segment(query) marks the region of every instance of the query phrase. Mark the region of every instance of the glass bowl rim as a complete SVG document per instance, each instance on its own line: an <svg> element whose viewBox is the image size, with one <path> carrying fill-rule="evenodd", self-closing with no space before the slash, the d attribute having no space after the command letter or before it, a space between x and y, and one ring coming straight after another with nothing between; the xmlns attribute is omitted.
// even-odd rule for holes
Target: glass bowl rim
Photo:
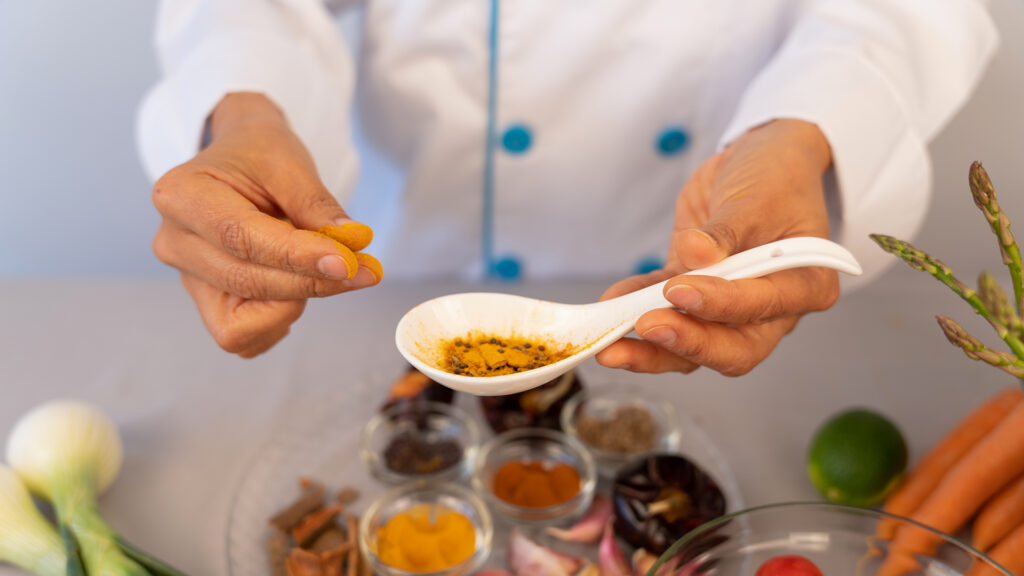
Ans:
<svg viewBox="0 0 1024 576"><path fill-rule="evenodd" d="M587 447L579 440L561 431L536 427L510 429L497 435L484 444L477 455L472 480L473 487L500 513L514 517L518 521L530 524L542 523L559 519L564 515L586 505L592 500L597 485L597 468L593 458ZM580 472L581 484L578 494L569 500L556 505L538 508L523 507L504 501L492 493L484 483L482 477L483 469L491 453L518 440L539 436L546 441L565 446L568 450L576 455L583 468ZM520 513L538 518L519 518Z"/></svg>
<svg viewBox="0 0 1024 576"><path fill-rule="evenodd" d="M420 479L391 489L377 497L367 508L360 518L357 537L361 553L370 561L386 566L391 574L399 576L444 576L457 571L462 574L475 570L483 564L490 554L493 544L493 520L487 505L473 490L458 484L449 482L434 482ZM454 496L468 504L479 518L479 526L475 526L480 536L480 540L472 556L461 563L442 571L426 572L411 572L388 566L371 548L369 534L371 521L378 516L381 509L399 498L418 492L426 492Z"/></svg>
<svg viewBox="0 0 1024 576"><path fill-rule="evenodd" d="M569 398L563 406L559 415L559 422L566 435L581 442L599 460L628 460L661 451L673 451L677 448L680 431L679 416L673 404L665 398L636 385L618 386L605 385L578 391ZM579 406L592 399L618 396L635 400L634 404L641 403L652 412L655 419L659 424L664 424L665 428L659 431L656 445L651 450L629 453L620 453L602 449L585 442L579 437L575 423L575 413ZM670 445L663 445L667 440Z"/></svg>
<svg viewBox="0 0 1024 576"><path fill-rule="evenodd" d="M460 476L463 468L472 470L476 454L481 442L481 431L474 419L463 409L448 403L429 401L414 401L410 403L399 403L378 412L365 424L360 434L359 447L359 457L369 469L372 475L383 482L391 484L403 484L408 482L431 481L442 481ZM399 414L413 407L417 407L442 414L458 422L464 430L467 443L460 448L463 461L438 471L427 474L403 474L390 470L383 462L380 454L376 453L370 445L376 432L389 423L391 417Z"/></svg>
<svg viewBox="0 0 1024 576"><path fill-rule="evenodd" d="M988 555L957 538L911 519L881 510L819 501L792 501L760 505L729 513L704 523L677 540L660 556L647 574L655 574L667 559L675 555L680 548L701 536L735 519L767 511L794 509L801 510L816 510L874 517L878 519L890 519L906 523L922 529L942 539L942 541L985 561L992 567L1000 571L1003 576L1014 576L1010 572Z"/></svg>

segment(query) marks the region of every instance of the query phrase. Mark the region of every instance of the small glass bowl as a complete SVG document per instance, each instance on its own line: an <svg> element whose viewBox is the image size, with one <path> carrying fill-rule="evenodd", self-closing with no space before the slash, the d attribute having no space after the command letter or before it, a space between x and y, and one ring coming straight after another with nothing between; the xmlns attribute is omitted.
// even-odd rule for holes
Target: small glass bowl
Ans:
<svg viewBox="0 0 1024 576"><path fill-rule="evenodd" d="M493 438L482 447L477 458L473 479L473 484L478 493L482 494L492 509L515 525L545 526L563 524L581 516L590 506L593 499L597 478L593 460L586 448L578 441L559 431L536 428L523 428L505 432ZM558 505L540 508L521 507L497 498L492 489L495 475L504 464L514 461L537 461L568 464L577 470L580 477L580 491L571 499Z"/></svg>
<svg viewBox="0 0 1024 576"><path fill-rule="evenodd" d="M466 478L471 470L480 442L479 427L467 413L452 405L434 402L399 403L375 415L364 427L360 442L360 457L375 478L387 484L400 484L412 481L455 481ZM398 472L388 467L384 457L385 451L395 436L411 431L415 432L421 440L452 440L459 444L461 450L460 461L446 468L432 473L423 474Z"/></svg>
<svg viewBox="0 0 1024 576"><path fill-rule="evenodd" d="M363 556L372 568L374 574L386 576L456 576L470 574L483 565L491 551L493 535L493 522L486 505L472 490L455 484L418 481L395 488L376 499L362 516L359 526L359 545ZM464 515L473 525L476 540L475 551L472 556L463 562L446 570L430 572L411 572L392 567L380 559L376 552L378 530L394 516L416 506L425 504L440 506Z"/></svg>
<svg viewBox="0 0 1024 576"><path fill-rule="evenodd" d="M613 478L619 469L641 456L656 452L677 452L680 438L679 419L673 406L669 401L652 394L640 387L626 386L581 391L570 398L561 411L560 422L565 433L581 442L591 452L601 478ZM625 406L635 406L643 408L651 414L657 428L654 444L650 450L626 453L603 450L592 445L579 436L576 421L582 414L601 419L611 418L616 410Z"/></svg>

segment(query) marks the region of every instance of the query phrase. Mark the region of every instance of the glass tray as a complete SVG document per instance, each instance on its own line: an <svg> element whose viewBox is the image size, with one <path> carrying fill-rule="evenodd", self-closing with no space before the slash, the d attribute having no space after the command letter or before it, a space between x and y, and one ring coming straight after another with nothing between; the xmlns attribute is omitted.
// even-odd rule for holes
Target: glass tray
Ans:
<svg viewBox="0 0 1024 576"><path fill-rule="evenodd" d="M390 379L374 378L375 385L345 387L344 391L299 401L304 408L290 407L295 416L283 418L295 423L276 432L256 455L241 479L230 509L227 531L228 574L232 576L272 576L264 543L271 534L267 519L297 497L299 477L307 476L324 483L330 492L348 486L359 490L360 498L347 509L348 513L359 514L378 496L389 488L373 478L358 456L362 428L379 407ZM728 511L735 512L745 508L735 477L727 462L708 436L681 408L677 406L680 429L679 452L697 463L718 482L728 501ZM511 526L495 516L494 544L485 568L506 568L506 551ZM456 403L474 417L481 426L484 442L493 435L482 416L477 398L458 393ZM540 542L567 553L596 560L597 545L584 546L546 540L541 536ZM598 493L609 494L608 486L599 483Z"/></svg>

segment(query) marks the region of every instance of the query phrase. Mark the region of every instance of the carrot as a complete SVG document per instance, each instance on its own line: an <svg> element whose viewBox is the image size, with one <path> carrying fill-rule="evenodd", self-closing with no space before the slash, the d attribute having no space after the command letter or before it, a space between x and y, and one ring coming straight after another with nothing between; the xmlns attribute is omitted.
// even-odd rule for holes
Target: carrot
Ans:
<svg viewBox="0 0 1024 576"><path fill-rule="evenodd" d="M974 522L973 527L973 546L981 551L986 551L1002 539L1015 528L1024 523L1024 475L1005 488L984 506Z"/></svg>
<svg viewBox="0 0 1024 576"><path fill-rule="evenodd" d="M1004 487L1024 473L1024 403L1018 403L1011 413L993 430L952 467L936 488L911 517L917 521L947 534L953 533L963 526L982 505ZM890 548L894 556L932 552L938 541L935 536L923 530L904 526L897 534ZM887 561L878 574L882 576L901 573L897 561Z"/></svg>
<svg viewBox="0 0 1024 576"><path fill-rule="evenodd" d="M1024 575L1024 523L1018 526L997 545L990 554L991 558L1012 574ZM968 576L996 576L996 571L986 566L977 564L968 572Z"/></svg>
<svg viewBox="0 0 1024 576"><path fill-rule="evenodd" d="M920 462L900 486L888 499L883 508L886 512L901 516L911 516L939 484L947 472L975 445L998 425L1023 398L1020 388L1013 387L997 394L968 415L936 445ZM897 520L883 519L879 524L877 534L879 538L891 540L900 524Z"/></svg>

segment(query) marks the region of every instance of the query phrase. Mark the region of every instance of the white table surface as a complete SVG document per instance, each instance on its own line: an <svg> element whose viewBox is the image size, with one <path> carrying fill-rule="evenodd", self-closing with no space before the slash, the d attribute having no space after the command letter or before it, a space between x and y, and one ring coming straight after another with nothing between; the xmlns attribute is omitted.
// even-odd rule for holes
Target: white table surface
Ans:
<svg viewBox="0 0 1024 576"><path fill-rule="evenodd" d="M0 283L0 434L5 435L19 415L40 402L60 397L76 397L98 404L120 424L127 454L120 478L100 503L106 518L136 544L195 576L226 574L225 536L232 495L253 455L309 401L372 374L396 374L404 364L393 345L393 329L402 312L420 301L446 293L480 288L453 284L385 284L370 291L312 302L290 336L270 353L254 360L241 360L221 352L208 337L184 290L174 280L55 280ZM729 379L705 370L689 375L639 375L605 369L592 362L582 367L584 380L591 383L628 382L656 388L704 427L730 461L748 505L818 498L804 473L804 452L815 427L831 413L853 405L875 407L890 416L903 430L915 460L968 410L1013 381L1000 372L966 358L947 343L932 318L940 312L959 320L987 343L996 339L967 307L934 280L900 267L865 289L844 296L830 312L807 317L766 362L744 378ZM598 298L607 282L485 287L580 304ZM19 573L8 567L0 567L0 576Z"/></svg>

